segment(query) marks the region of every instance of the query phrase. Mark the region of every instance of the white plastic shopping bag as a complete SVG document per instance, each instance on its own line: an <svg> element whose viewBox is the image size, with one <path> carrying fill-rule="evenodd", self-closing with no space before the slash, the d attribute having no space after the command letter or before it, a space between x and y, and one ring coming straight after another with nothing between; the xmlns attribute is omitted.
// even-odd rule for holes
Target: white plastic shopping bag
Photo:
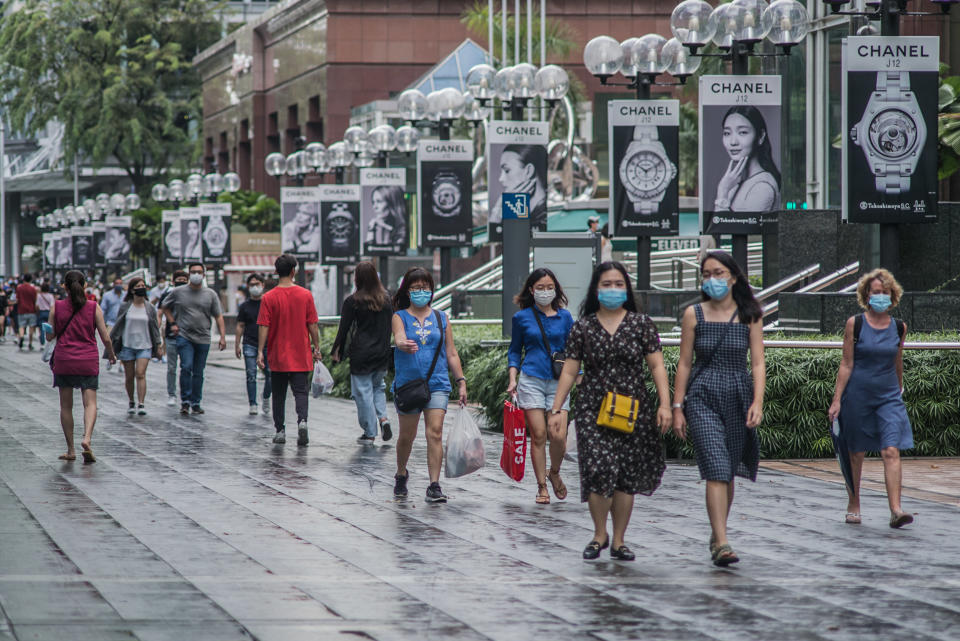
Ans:
<svg viewBox="0 0 960 641"><path fill-rule="evenodd" d="M478 427L466 408L460 408L447 440L445 458L445 478L452 478L460 477L478 470L483 467L485 460L484 444Z"/></svg>
<svg viewBox="0 0 960 641"><path fill-rule="evenodd" d="M312 394L314 398L318 398L323 394L328 394L334 387L334 380L328 369L321 361L317 361L315 364L311 389Z"/></svg>
<svg viewBox="0 0 960 641"><path fill-rule="evenodd" d="M578 458L577 449L577 442L575 421L571 421L568 426L566 449L564 456L565 460L576 462Z"/></svg>

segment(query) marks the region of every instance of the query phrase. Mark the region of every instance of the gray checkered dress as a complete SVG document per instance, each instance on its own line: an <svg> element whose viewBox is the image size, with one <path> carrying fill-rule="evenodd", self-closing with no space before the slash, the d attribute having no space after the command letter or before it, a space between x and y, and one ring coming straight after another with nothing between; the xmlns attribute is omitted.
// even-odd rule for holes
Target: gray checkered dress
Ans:
<svg viewBox="0 0 960 641"><path fill-rule="evenodd" d="M753 400L753 386L747 363L750 326L735 322L726 328L727 322L706 322L700 304L695 305L696 320L694 350L697 357L690 376L696 376L686 394L684 411L690 435L694 444L701 479L730 482L736 475L756 481L759 459L759 449L756 431L746 427L746 413ZM700 363L708 357L722 336L723 342L705 370Z"/></svg>

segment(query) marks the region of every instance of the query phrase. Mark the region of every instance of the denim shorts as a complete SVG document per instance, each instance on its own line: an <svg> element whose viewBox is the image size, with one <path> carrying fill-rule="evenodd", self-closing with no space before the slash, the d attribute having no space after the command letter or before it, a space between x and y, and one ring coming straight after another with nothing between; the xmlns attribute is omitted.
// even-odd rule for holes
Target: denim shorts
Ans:
<svg viewBox="0 0 960 641"><path fill-rule="evenodd" d="M525 375L521 373L518 380L517 393L519 405L521 409L541 409L548 410L553 407L558 381L554 379L544 379ZM562 409L569 411L569 395L563 404Z"/></svg>
<svg viewBox="0 0 960 641"><path fill-rule="evenodd" d="M22 327L28 328L37 326L38 316L36 313L28 313L24 314L18 314L18 324Z"/></svg>
<svg viewBox="0 0 960 641"><path fill-rule="evenodd" d="M447 410L449 402L449 392L443 391L435 391L431 393L430 400L424 408L424 410L437 409ZM420 413L419 411L407 412L402 412L397 408L398 415L416 415Z"/></svg>
<svg viewBox="0 0 960 641"><path fill-rule="evenodd" d="M152 349L149 348L137 350L124 346L121 349L118 355L118 361L134 361L138 359L150 359L152 356Z"/></svg>

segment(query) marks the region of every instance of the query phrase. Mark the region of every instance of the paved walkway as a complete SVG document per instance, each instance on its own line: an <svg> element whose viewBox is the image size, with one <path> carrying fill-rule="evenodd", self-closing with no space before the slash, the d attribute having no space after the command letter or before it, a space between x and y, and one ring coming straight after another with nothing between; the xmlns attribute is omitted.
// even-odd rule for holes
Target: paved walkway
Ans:
<svg viewBox="0 0 960 641"><path fill-rule="evenodd" d="M909 498L905 504L919 522L906 530L889 530L884 495L866 491L863 526L843 525L844 493L839 484L786 472L771 463L755 484L739 481L730 537L743 560L735 569L719 570L708 563L703 487L694 468L672 464L654 497L639 498L627 540L639 557L636 563L583 562L579 555L592 533L586 507L580 503L575 465L563 467L571 498L545 507L534 505L535 482L512 483L498 470L499 438L487 437L488 466L477 474L443 483L452 501L436 507L422 503L426 479L423 440L414 448L410 500L395 503L391 495L394 455L392 444L360 447L352 403L331 399L311 401L312 444L307 448L272 445L269 419L247 416L241 372L224 366L209 368L204 417L181 417L162 404L162 367L150 365L150 416L128 418L119 375L101 375L101 414L93 442L99 461L92 465L56 461L63 448L55 394L37 353L20 354L8 345L0 347L0 640L87 641L378 639L555 640L829 640L957 639L960 628L960 510L945 502Z"/></svg>

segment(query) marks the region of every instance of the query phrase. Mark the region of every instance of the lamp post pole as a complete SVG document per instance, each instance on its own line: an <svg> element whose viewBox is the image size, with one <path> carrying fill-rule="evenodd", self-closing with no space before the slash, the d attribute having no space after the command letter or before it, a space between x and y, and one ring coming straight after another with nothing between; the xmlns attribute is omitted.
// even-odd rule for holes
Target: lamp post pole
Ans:
<svg viewBox="0 0 960 641"><path fill-rule="evenodd" d="M746 45L738 41L734 41L730 49L731 71L733 75L749 75L749 52ZM745 234L732 234L732 256L734 260L742 268L744 276L748 276L748 236ZM720 244L719 235L715 235L718 248Z"/></svg>
<svg viewBox="0 0 960 641"><path fill-rule="evenodd" d="M651 286L651 236L637 236L636 242L637 260L636 269L637 277L636 288L641 291L649 290ZM651 99L651 87L653 80L649 75L639 74L636 83L636 99L647 100Z"/></svg>
<svg viewBox="0 0 960 641"><path fill-rule="evenodd" d="M880 265L896 274L900 272L900 250L899 227L896 223L880 223L879 228L879 243ZM900 36L900 22L901 8L898 0L881 0L880 7L880 23L882 36Z"/></svg>
<svg viewBox="0 0 960 641"><path fill-rule="evenodd" d="M390 276L389 275L389 256L380 256L378 260L378 270L380 273L380 280L389 291ZM389 163L388 160L388 152L378 152L376 159L377 168L387 168Z"/></svg>
<svg viewBox="0 0 960 641"><path fill-rule="evenodd" d="M448 247L440 247L440 279L443 286L445 286L452 282L452 248ZM439 121L438 138L442 141L447 141L451 139L451 120L442 118Z"/></svg>

